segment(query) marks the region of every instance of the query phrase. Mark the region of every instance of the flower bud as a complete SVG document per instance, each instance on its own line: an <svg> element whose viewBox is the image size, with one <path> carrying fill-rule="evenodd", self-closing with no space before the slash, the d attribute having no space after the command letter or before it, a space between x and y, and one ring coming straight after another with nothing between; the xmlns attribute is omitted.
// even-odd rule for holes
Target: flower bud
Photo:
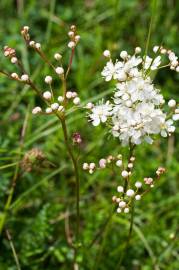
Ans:
<svg viewBox="0 0 179 270"><path fill-rule="evenodd" d="M44 99L49 100L53 97L52 96L51 92L47 91L43 93L43 95Z"/></svg>
<svg viewBox="0 0 179 270"><path fill-rule="evenodd" d="M52 77L50 76L46 76L45 79L45 83L50 84L52 83Z"/></svg>
<svg viewBox="0 0 179 270"><path fill-rule="evenodd" d="M128 171L124 170L124 172L123 170L121 174L123 178L127 178L129 175Z"/></svg>
<svg viewBox="0 0 179 270"><path fill-rule="evenodd" d="M105 50L103 53L104 57L109 58L110 58L111 54L109 50Z"/></svg>
<svg viewBox="0 0 179 270"><path fill-rule="evenodd" d="M73 102L75 105L79 105L80 103L80 98L79 97L75 97L73 100Z"/></svg>
<svg viewBox="0 0 179 270"><path fill-rule="evenodd" d="M55 103L51 104L51 108L54 112L55 111L59 108L59 104L58 103Z"/></svg>
<svg viewBox="0 0 179 270"><path fill-rule="evenodd" d="M34 115L42 112L42 111L41 107L35 107L34 109L33 107L32 114L34 114Z"/></svg>
<svg viewBox="0 0 179 270"><path fill-rule="evenodd" d="M60 75L64 74L64 69L61 67L57 67L55 70L58 75Z"/></svg>
<svg viewBox="0 0 179 270"><path fill-rule="evenodd" d="M21 80L25 82L27 82L29 80L29 76L27 74L23 74L21 77Z"/></svg>
<svg viewBox="0 0 179 270"><path fill-rule="evenodd" d="M62 55L58 53L57 53L55 53L54 56L55 60L59 61L60 59L61 61Z"/></svg>

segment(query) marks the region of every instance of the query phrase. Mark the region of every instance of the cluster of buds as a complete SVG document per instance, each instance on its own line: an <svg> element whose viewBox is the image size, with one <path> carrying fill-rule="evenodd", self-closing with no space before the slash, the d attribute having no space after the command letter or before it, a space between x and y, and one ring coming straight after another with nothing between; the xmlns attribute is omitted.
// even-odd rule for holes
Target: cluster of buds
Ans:
<svg viewBox="0 0 179 270"><path fill-rule="evenodd" d="M166 169L162 167L159 167L156 172L157 176L159 177L166 172Z"/></svg>
<svg viewBox="0 0 179 270"><path fill-rule="evenodd" d="M96 168L96 167L95 163L83 163L83 170L85 170L89 171L90 174L94 174L93 173Z"/></svg>
<svg viewBox="0 0 179 270"><path fill-rule="evenodd" d="M75 24L74 26L73 24L70 28L70 32L69 30L68 35L70 39L70 40L68 44L68 46L70 49L74 49L79 41L80 39L80 37L77 33Z"/></svg>
<svg viewBox="0 0 179 270"><path fill-rule="evenodd" d="M29 28L30 30L29 26L24 26L21 31L21 35L22 35L27 45L33 48L38 51L41 49L41 44L32 40L30 40Z"/></svg>
<svg viewBox="0 0 179 270"><path fill-rule="evenodd" d="M142 188L142 183L138 181L135 184L135 190L133 189L128 189L125 193L123 186L118 186L117 188L117 192L120 193L120 197L116 196L114 196L112 197L112 201L118 205L117 209L117 213L122 213L120 212L129 213L130 209L130 206L133 200L139 201L141 198L141 194L137 193L140 191L138 190Z"/></svg>
<svg viewBox="0 0 179 270"><path fill-rule="evenodd" d="M12 48L7 46L4 46L4 56L10 58L11 62L11 63L15 64L19 61L18 60L16 56L16 52L15 49Z"/></svg>
<svg viewBox="0 0 179 270"><path fill-rule="evenodd" d="M152 189L154 186L154 182L153 178L149 177L145 177L144 180L145 184L150 186Z"/></svg>
<svg viewBox="0 0 179 270"><path fill-rule="evenodd" d="M154 46L153 49L154 53L160 53L167 56L167 57L169 61L169 65L171 70L176 70L174 71L179 72L179 65L178 58L172 50L164 48L163 46Z"/></svg>
<svg viewBox="0 0 179 270"><path fill-rule="evenodd" d="M72 136L72 138L73 144L78 145L82 143L82 139L80 133L79 132L75 132Z"/></svg>
<svg viewBox="0 0 179 270"><path fill-rule="evenodd" d="M93 173L96 169L103 169L110 165L111 164L116 164L116 166L121 167L122 165L122 155L120 154L119 153L116 157L111 155L110 155L105 158L101 158L99 161L97 166L95 163L91 163L94 164L95 164L95 166L92 171L89 171L89 173ZM85 165L88 163L84 163L83 165L83 169L86 170L88 170L88 167Z"/></svg>
<svg viewBox="0 0 179 270"><path fill-rule="evenodd" d="M80 103L80 99L77 93L78 92L72 91L67 91L66 94L66 98L70 100L72 99L74 104L75 105L79 105Z"/></svg>

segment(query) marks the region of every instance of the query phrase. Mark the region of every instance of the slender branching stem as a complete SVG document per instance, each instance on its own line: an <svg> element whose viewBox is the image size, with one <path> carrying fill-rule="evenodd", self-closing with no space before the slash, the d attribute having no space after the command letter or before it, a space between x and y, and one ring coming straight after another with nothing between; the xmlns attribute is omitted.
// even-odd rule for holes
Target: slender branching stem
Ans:
<svg viewBox="0 0 179 270"><path fill-rule="evenodd" d="M12 238L8 230L6 228L6 235L10 244L10 246L12 250L13 256L18 270L22 270L21 269L17 253L16 252L12 239Z"/></svg>

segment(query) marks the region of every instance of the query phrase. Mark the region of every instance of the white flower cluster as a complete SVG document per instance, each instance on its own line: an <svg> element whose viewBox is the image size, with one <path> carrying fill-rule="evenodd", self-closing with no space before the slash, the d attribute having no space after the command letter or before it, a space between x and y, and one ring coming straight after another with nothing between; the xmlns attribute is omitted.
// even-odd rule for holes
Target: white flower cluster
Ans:
<svg viewBox="0 0 179 270"><path fill-rule="evenodd" d="M168 118L163 109L165 101L163 96L160 92L154 85L150 75L152 71L162 67L162 60L163 54L167 55L169 60L168 66L172 69L179 71L178 60L174 53L166 49L156 46L152 49L155 53L159 52L161 54L153 58L146 56L142 57L137 55L141 52L141 48L136 47L134 55L130 56L125 50L120 53L121 61L116 60L115 65L111 59L109 50L104 51L104 56L110 59L109 60L101 73L107 82L113 79L116 80L116 88L111 100L104 103L102 102L96 106L92 104L91 106L87 105L87 108L90 110L89 117L94 126L98 126L101 123L107 122L111 128L112 135L119 138L123 145L130 143L135 144L140 144L144 140L149 143L153 143L153 135L160 134L165 138L176 130L172 122L178 120L179 116L179 112L176 101L174 100L169 101L168 106L174 108L173 113L173 118Z"/></svg>

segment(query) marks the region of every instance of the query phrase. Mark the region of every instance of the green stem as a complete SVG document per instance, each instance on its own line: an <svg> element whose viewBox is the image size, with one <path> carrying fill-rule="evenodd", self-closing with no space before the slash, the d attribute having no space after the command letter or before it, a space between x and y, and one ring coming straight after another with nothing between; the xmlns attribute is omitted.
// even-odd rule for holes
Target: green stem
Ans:
<svg viewBox="0 0 179 270"><path fill-rule="evenodd" d="M6 234L10 244L10 246L12 250L13 256L18 270L22 270L21 269L19 261L15 248L10 234L8 230L6 230Z"/></svg>
<svg viewBox="0 0 179 270"><path fill-rule="evenodd" d="M130 242L132 234L134 221L134 201L133 201L131 209L131 213L130 224L128 235L125 247L121 255L120 260L116 268L116 270L120 270L123 260L126 256Z"/></svg>
<svg viewBox="0 0 179 270"><path fill-rule="evenodd" d="M76 160L72 150L71 146L69 142L67 130L65 118L64 118L62 119L61 120L62 128L64 136L65 143L68 153L73 164L75 177L76 183L76 239L77 243L79 240L79 236L80 218L80 211L79 207L80 197L79 186L80 188L79 176L77 160Z"/></svg>

